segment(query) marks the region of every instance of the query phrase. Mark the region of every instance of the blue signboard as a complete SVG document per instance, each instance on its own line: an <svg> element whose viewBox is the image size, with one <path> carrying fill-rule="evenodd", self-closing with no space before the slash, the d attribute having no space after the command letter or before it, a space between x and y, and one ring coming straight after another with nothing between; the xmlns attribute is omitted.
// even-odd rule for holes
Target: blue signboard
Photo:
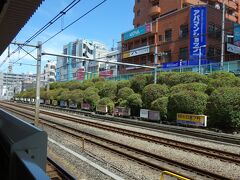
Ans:
<svg viewBox="0 0 240 180"><path fill-rule="evenodd" d="M191 7L190 22L190 60L193 60L206 59L206 22L207 10L205 6L199 6L197 7Z"/></svg>
<svg viewBox="0 0 240 180"><path fill-rule="evenodd" d="M183 61L171 62L163 63L162 66L163 69L174 68L181 67L179 66L183 67L190 66L195 66L199 64L199 60L191 60L187 61ZM205 59L201 59L201 65L205 65L210 63L211 62Z"/></svg>
<svg viewBox="0 0 240 180"><path fill-rule="evenodd" d="M145 25L144 25L134 29L123 34L123 40L125 41L133 38L144 34L150 32L151 32L152 28L151 24L150 23Z"/></svg>
<svg viewBox="0 0 240 180"><path fill-rule="evenodd" d="M57 68L56 71L56 81L60 81L61 80L61 76L59 68Z"/></svg>

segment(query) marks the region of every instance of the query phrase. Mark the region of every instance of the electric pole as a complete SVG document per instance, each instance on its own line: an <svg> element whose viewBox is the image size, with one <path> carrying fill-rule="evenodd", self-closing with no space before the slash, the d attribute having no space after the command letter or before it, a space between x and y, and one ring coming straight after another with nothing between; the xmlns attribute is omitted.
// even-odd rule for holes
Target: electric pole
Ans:
<svg viewBox="0 0 240 180"><path fill-rule="evenodd" d="M223 66L225 51L225 9L226 11L225 1L223 1L222 10L222 34L221 49L221 56L220 69L223 70Z"/></svg>
<svg viewBox="0 0 240 180"><path fill-rule="evenodd" d="M42 48L42 42L39 41L37 47L37 68L36 87L36 91L35 108L35 121L34 123L36 127L39 123L39 115L40 99L40 82L41 68L41 64Z"/></svg>

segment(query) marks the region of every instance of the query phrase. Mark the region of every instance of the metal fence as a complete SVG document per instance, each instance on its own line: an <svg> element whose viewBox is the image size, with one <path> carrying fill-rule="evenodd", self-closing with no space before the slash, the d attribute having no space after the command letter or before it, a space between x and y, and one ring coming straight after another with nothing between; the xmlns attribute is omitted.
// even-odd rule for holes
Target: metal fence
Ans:
<svg viewBox="0 0 240 180"><path fill-rule="evenodd" d="M219 61L219 63L215 63L205 64L200 66L200 73L203 74L208 74L213 72L222 70L228 72L234 73L235 74L240 75L240 60L235 60L237 61L232 61L224 62L223 64L223 68L221 68L221 65ZM170 68L159 68L157 71L158 73L163 72L199 72L199 66L197 65L193 65L195 66L186 66ZM134 76L134 75L145 74L154 74L154 71L150 71L146 72L142 72L120 75L113 77L109 77L105 79L112 80L128 80Z"/></svg>

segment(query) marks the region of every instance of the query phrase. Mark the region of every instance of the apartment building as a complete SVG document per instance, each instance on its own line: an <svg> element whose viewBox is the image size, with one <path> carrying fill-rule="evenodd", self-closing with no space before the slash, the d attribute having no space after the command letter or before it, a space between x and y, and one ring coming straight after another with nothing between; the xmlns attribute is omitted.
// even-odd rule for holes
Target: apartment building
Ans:
<svg viewBox="0 0 240 180"><path fill-rule="evenodd" d="M136 0L135 3L134 9L135 16L133 20L134 29L133 29L122 34L122 61L132 63L152 66L156 64L160 65L164 68L175 67L182 65L197 65L200 59L201 64L220 61L221 57L222 9L222 0L140 0ZM227 39L227 37L232 37L234 23L239 23L240 1L238 0L225 0L226 9L225 18L225 31L226 41L234 41L231 38ZM143 68L123 67L119 70L121 74L149 71L149 69ZM233 60L240 57L237 55L227 52L225 52L224 60Z"/></svg>
<svg viewBox="0 0 240 180"><path fill-rule="evenodd" d="M56 76L56 80L59 81L79 80L83 80L85 75L83 74L87 73L92 76L97 76L99 72L99 68L101 63L94 61L90 61L64 57L65 58L59 57L57 59ZM91 59L89 60L99 59L104 60L108 51L106 45L96 41L93 41L85 39L80 39L82 40L77 40L69 43L63 47L63 54L68 55L76 56Z"/></svg>

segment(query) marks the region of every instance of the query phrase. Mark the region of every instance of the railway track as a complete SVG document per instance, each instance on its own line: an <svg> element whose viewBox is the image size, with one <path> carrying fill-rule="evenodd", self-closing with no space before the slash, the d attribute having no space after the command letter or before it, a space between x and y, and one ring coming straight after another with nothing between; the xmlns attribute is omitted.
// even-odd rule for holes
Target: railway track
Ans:
<svg viewBox="0 0 240 180"><path fill-rule="evenodd" d="M47 160L46 170L46 174L48 175L51 180L75 180L75 178L67 172L53 160L52 159L48 157Z"/></svg>
<svg viewBox="0 0 240 180"><path fill-rule="evenodd" d="M150 128L154 130L161 130L163 131L176 133L183 134L195 137L198 137L211 140L228 143L240 145L240 138L229 134L225 134L208 131L202 131L202 129L187 128L162 124L150 123L141 121L137 121L129 119L117 117L107 116L93 113L88 111L63 108L47 105L41 105L42 108L57 110L63 112L70 112L76 114L80 114L84 115L89 116L92 118L104 120L106 121L107 120L113 122L113 121L122 123L130 125L138 126L142 128ZM30 105L32 104L27 104Z"/></svg>
<svg viewBox="0 0 240 180"><path fill-rule="evenodd" d="M167 163L166 162L172 166L174 166L181 169L186 169L190 172L192 173L201 174L202 176L217 179L227 179L229 178L200 169L196 167L192 167L188 165L177 162L173 160L162 157L161 156L132 147L112 141L109 140L104 138L93 135L88 133L82 132L74 128L64 125L55 122L54 124L50 121L44 118L42 121L43 124L56 129L63 132L75 137L80 138L82 139L84 135L84 137L85 141L97 145L114 152L123 155L142 163L146 164L157 169L162 170L175 171L166 167L162 167L162 166L158 164L161 162ZM22 113L15 109L15 110L11 109L11 107L5 107L9 110L31 119L33 119L32 115L26 113L26 112ZM61 115L61 119L67 118L63 115ZM54 115L50 113L46 113L49 115L54 116ZM183 174L183 176L187 176L189 175ZM80 134L82 135L77 135L76 132ZM150 141L149 136L148 139ZM23 108L26 109L26 107ZM234 161L233 158L232 161Z"/></svg>
<svg viewBox="0 0 240 180"><path fill-rule="evenodd" d="M89 121L83 120L80 118L76 117L52 112L41 110L41 113L47 115L59 118L73 122L74 122L101 129L109 131L116 133L118 133L143 140L144 140L158 144L160 144L174 148L191 152L209 157L216 159L220 159L222 161L226 161L232 163L239 164L240 166L240 155L238 154L233 153L215 149L210 148L183 142L178 141L161 137L157 136L150 135L134 131L121 128L115 127L108 125ZM33 110L35 109L28 107L24 107L24 109ZM17 105L17 106L21 108L21 106Z"/></svg>

